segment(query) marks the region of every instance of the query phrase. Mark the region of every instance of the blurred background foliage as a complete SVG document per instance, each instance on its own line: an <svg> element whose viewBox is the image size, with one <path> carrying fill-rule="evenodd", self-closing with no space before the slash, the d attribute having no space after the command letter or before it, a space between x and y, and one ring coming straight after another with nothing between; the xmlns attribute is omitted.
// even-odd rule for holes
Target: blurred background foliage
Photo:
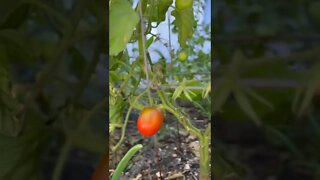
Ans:
<svg viewBox="0 0 320 180"><path fill-rule="evenodd" d="M319 137L320 131L320 69L319 58L320 53L319 44L320 36L319 32L320 24L320 5L319 1L306 0L278 1L247 0L243 1L228 0L224 1L214 0L213 5L212 17L213 33L213 85L214 89L213 102L214 123L213 128L214 153L213 160L213 173L216 179L305 179L320 179Z"/></svg>
<svg viewBox="0 0 320 180"><path fill-rule="evenodd" d="M106 116L107 102L106 98L107 60L107 3L103 1L75 0L19 0L13 1L3 0L0 4L0 136L0 179L16 180L27 179L89 179L101 154L106 151L106 131L107 127Z"/></svg>

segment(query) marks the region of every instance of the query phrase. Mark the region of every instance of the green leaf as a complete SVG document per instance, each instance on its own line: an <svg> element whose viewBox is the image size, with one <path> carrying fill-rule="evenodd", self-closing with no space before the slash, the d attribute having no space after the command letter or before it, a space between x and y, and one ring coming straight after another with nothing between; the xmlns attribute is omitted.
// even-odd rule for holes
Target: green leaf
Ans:
<svg viewBox="0 0 320 180"><path fill-rule="evenodd" d="M192 101L193 98L191 96L195 96L197 94L193 93L193 92L187 89L184 90L184 94L187 97L188 100ZM190 95L192 95L190 96Z"/></svg>
<svg viewBox="0 0 320 180"><path fill-rule="evenodd" d="M33 61L34 60L34 56L32 51L30 51L29 45L26 36L18 31L12 30L1 30L0 33L0 42L1 40L3 41L7 51L6 53L10 60L10 63L29 63Z"/></svg>
<svg viewBox="0 0 320 180"><path fill-rule="evenodd" d="M17 28L26 20L27 16L30 6L29 4L21 3L20 3L14 8L10 10L12 11L8 13L0 25L0 29L12 29Z"/></svg>
<svg viewBox="0 0 320 180"><path fill-rule="evenodd" d="M152 5L152 4L148 6L147 12L150 16L150 21L153 22L157 22L157 26L158 25L163 21L164 21L166 17L166 13L168 10L168 9L173 2L173 0L157 0L155 4Z"/></svg>
<svg viewBox="0 0 320 180"><path fill-rule="evenodd" d="M116 56L112 56L110 57L109 58L109 71L113 71L117 69L118 68L120 64L119 65L118 61L122 61Z"/></svg>
<svg viewBox="0 0 320 180"><path fill-rule="evenodd" d="M109 10L110 15L109 34L109 43L110 47L109 51L110 55L116 55L124 49L125 49L126 45L129 41L133 33L133 31L139 20L138 14L134 11L133 10L129 1L123 0L117 0L112 3Z"/></svg>
<svg viewBox="0 0 320 180"><path fill-rule="evenodd" d="M119 76L118 72L114 71L110 71L109 74L109 78L110 82L117 82L121 81L121 77Z"/></svg>
<svg viewBox="0 0 320 180"><path fill-rule="evenodd" d="M203 91L202 93L202 97L203 99L207 98L209 94L211 91L211 82L209 82L206 87Z"/></svg>
<svg viewBox="0 0 320 180"><path fill-rule="evenodd" d="M7 136L14 137L18 135L22 128L22 120L17 118L16 115L19 109L19 105L18 101L14 98L10 91L9 86L9 82L8 78L7 71L4 67L0 66L0 118L0 134L2 134Z"/></svg>
<svg viewBox="0 0 320 180"><path fill-rule="evenodd" d="M243 92L238 88L237 88L233 90L235 98L236 99L241 109L258 125L262 125L261 124L260 118L257 115L252 106L250 102Z"/></svg>
<svg viewBox="0 0 320 180"><path fill-rule="evenodd" d="M154 36L151 36L146 42L146 48L149 48L152 43L154 40Z"/></svg>
<svg viewBox="0 0 320 180"><path fill-rule="evenodd" d="M202 83L201 80L189 80L191 81L186 81L186 85L185 85L187 90L190 91L191 97L194 99L200 97L201 99L202 91L201 89L188 89L188 87L195 87L204 88L205 86L206 85Z"/></svg>
<svg viewBox="0 0 320 180"><path fill-rule="evenodd" d="M214 90L212 99L213 105L212 104L213 112L217 112L221 110L221 108L225 103L228 97L230 96L231 92L231 84L228 79L222 79L220 82L215 85L216 89Z"/></svg>
<svg viewBox="0 0 320 180"><path fill-rule="evenodd" d="M0 43L0 66L3 66L4 64L9 62L9 59L5 45Z"/></svg>
<svg viewBox="0 0 320 180"><path fill-rule="evenodd" d="M25 114L25 118L28 123L26 123L20 135L16 137L8 137L0 134L0 160L0 179L8 179L13 180L30 179L37 180L39 179L38 172L40 172L40 167L39 154L41 154L43 145L42 143L46 141L48 131L44 125L44 121L37 111L33 109L28 109L27 114Z"/></svg>
<svg viewBox="0 0 320 180"><path fill-rule="evenodd" d="M119 124L122 123L122 115L125 105L124 101L119 99L118 97L118 100L115 105L109 103L109 120L110 122Z"/></svg>
<svg viewBox="0 0 320 180"><path fill-rule="evenodd" d="M310 80L307 85L305 91L303 95L303 98L300 103L302 103L301 104L298 111L298 116L301 116L306 110L310 104L312 99L313 98L317 88L318 88L318 84L320 80L320 74L319 67L320 69L320 64L316 64L318 65L314 65L310 73L310 77L307 79L311 79Z"/></svg>
<svg viewBox="0 0 320 180"><path fill-rule="evenodd" d="M0 134L3 135L10 137L14 137L18 136L22 129L23 121L15 116L15 112L11 111L10 110L5 108L1 108L0 111ZM3 105L0 102L1 106Z"/></svg>
<svg viewBox="0 0 320 180"><path fill-rule="evenodd" d="M82 55L80 51L74 47L72 47L69 52L70 52L71 56L72 56L72 60L70 64L70 68L72 72L76 74L77 77L81 77L82 73L83 73L87 63L86 60L86 58Z"/></svg>
<svg viewBox="0 0 320 180"><path fill-rule="evenodd" d="M194 18L193 9L191 8L190 8L183 10L179 10L177 9L173 10L171 14L176 18L174 22L178 29L178 40L181 47L185 47L187 39L192 38L193 34L193 28Z"/></svg>
<svg viewBox="0 0 320 180"><path fill-rule="evenodd" d="M310 104L315 92L317 85L316 83L310 83L307 88L304 94L304 96L300 105L300 107L298 111L298 116L301 116L303 114Z"/></svg>
<svg viewBox="0 0 320 180"><path fill-rule="evenodd" d="M274 108L272 103L271 103L266 99L254 91L250 88L246 87L243 87L244 91L249 95L251 96L258 101L263 104L267 106L271 109L273 109Z"/></svg>
<svg viewBox="0 0 320 180"><path fill-rule="evenodd" d="M0 92L1 92L0 97L1 102L4 107L11 111L16 110L18 106L18 104L17 100L13 98L13 96L9 93L11 92L6 92L5 90L1 89Z"/></svg>
<svg viewBox="0 0 320 180"><path fill-rule="evenodd" d="M184 90L184 88L180 86L177 88L176 89L173 94L172 98L175 100L181 95Z"/></svg>
<svg viewBox="0 0 320 180"><path fill-rule="evenodd" d="M240 69L241 71L243 63L246 58L241 50L236 50L234 53L232 58L232 62L228 65L227 76L231 77L232 78L237 79L239 75L238 76Z"/></svg>

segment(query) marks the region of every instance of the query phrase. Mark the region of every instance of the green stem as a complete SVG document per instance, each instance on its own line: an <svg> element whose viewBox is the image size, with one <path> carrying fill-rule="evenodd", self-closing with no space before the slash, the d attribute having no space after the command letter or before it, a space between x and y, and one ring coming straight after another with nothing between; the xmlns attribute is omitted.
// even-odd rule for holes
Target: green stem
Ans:
<svg viewBox="0 0 320 180"><path fill-rule="evenodd" d="M148 90L147 88L146 90L142 92L139 96L138 95L132 104L131 104L126 115L125 121L122 127L121 136L119 141L118 142L112 149L113 152L116 151L116 150L120 145L124 139L125 133L126 128L129 117L130 114L133 107L133 104L143 96Z"/></svg>
<svg viewBox="0 0 320 180"><path fill-rule="evenodd" d="M118 148L124 139L126 126L129 118L129 116L131 112L133 107L131 106L130 106L126 115L126 118L124 123L122 127L121 136L119 141L118 142L112 149L113 152Z"/></svg>
<svg viewBox="0 0 320 180"><path fill-rule="evenodd" d="M121 89L125 89L123 88L127 87L127 84L129 80L132 76L136 74L134 71L134 69L137 63L137 61L133 62L132 67L131 68L130 66L131 70L129 73L126 77L126 78L121 86L120 90Z"/></svg>
<svg viewBox="0 0 320 180"><path fill-rule="evenodd" d="M196 136L199 138L202 138L201 131L192 125L191 120L187 117L188 116L180 111L178 111L178 107L176 107L168 101L166 97L163 93L163 92L159 90L157 91L163 104L163 108L167 110L173 114L183 126L187 131Z"/></svg>
<svg viewBox="0 0 320 180"><path fill-rule="evenodd" d="M70 140L67 140L61 151L61 153L57 161L57 163L54 169L53 176L52 180L58 180L62 179L60 177L62 173L62 171L64 167L65 162L67 159L68 153L70 150L72 145L71 144Z"/></svg>
<svg viewBox="0 0 320 180"><path fill-rule="evenodd" d="M146 78L148 82L148 88L150 85L149 70L147 55L146 43L145 32L145 28L143 14L142 0L140 0L138 5L139 11L138 11L140 18L140 25L142 25L138 29L141 35L141 36L138 41L139 45L139 50L140 54L144 54L143 55L145 66L145 70ZM151 106L154 104L153 99L151 95L151 91L149 87L148 90L148 94L149 102Z"/></svg>
<svg viewBox="0 0 320 180"><path fill-rule="evenodd" d="M209 148L209 142L210 138L208 137L205 137L201 138L199 142L200 142L200 180L209 180L210 178L210 163Z"/></svg>

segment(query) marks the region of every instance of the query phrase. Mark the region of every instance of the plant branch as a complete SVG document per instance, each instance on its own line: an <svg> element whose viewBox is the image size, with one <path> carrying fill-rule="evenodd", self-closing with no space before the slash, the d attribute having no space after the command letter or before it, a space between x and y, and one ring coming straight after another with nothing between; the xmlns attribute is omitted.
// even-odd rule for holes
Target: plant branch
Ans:
<svg viewBox="0 0 320 180"><path fill-rule="evenodd" d="M171 51L172 52L171 37L171 18L170 18L171 16L169 12L169 7L168 9L167 15L168 17L168 30L169 46L169 52L170 62L169 71L172 72L173 66L173 59L172 55ZM172 75L170 75L169 78L169 80L172 80Z"/></svg>
<svg viewBox="0 0 320 180"><path fill-rule="evenodd" d="M169 101L166 97L162 91L159 90L157 91L163 104L163 106L162 107L172 113L178 120L187 131L193 133L191 134L195 135L200 139L201 139L203 138L202 134L200 130L193 126L190 120L187 116L187 115L183 113L180 111L178 111L178 107L176 107L171 103Z"/></svg>
<svg viewBox="0 0 320 180"><path fill-rule="evenodd" d="M142 45L142 50L140 46L140 53L142 52L144 60L145 66L145 71L146 77L148 84L149 87L151 83L150 81L149 74L149 72L148 59L146 51L147 51L146 46L146 38L144 32L145 34L145 27L143 15L142 8L142 0L140 0L138 4L139 8L139 9L140 25L141 25L140 30L141 38L139 40ZM150 105L153 105L153 101L150 90L149 89L148 94Z"/></svg>

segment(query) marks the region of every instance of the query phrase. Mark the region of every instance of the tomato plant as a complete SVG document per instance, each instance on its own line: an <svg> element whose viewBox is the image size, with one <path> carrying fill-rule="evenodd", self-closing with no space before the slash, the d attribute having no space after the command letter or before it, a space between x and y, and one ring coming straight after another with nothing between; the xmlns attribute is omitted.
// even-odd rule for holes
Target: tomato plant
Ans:
<svg viewBox="0 0 320 180"><path fill-rule="evenodd" d="M137 127L139 131L143 136L147 136L148 137L153 135L159 131L162 125L163 121L163 117L162 113L158 108L152 107L147 107L143 109L137 121Z"/></svg>
<svg viewBox="0 0 320 180"><path fill-rule="evenodd" d="M187 9L192 7L193 3L193 0L176 0L175 4L178 9L181 10Z"/></svg>
<svg viewBox="0 0 320 180"><path fill-rule="evenodd" d="M114 143L109 145L115 155L125 140L127 131L133 114L137 111L141 112L135 124L139 132L145 137L154 136L156 142L160 139L162 134L158 137L153 135L160 131L164 118L163 113L170 115L189 133L197 137L200 143L199 158L200 170L199 179L210 179L209 164L209 144L211 135L210 114L210 68L210 52L209 47L203 47L205 42L210 42L210 30L205 31L205 25L197 22L199 17L194 9L203 8L200 1L189 0L185 1L178 0L175 2L176 8L172 7L174 0L152 1L140 1L135 5L125 0L110 1L110 32L109 39L110 49L109 84L110 89L109 104L109 132ZM177 102L182 102L190 104L207 116L203 129L196 127L192 114L184 111L188 108L181 107ZM168 37L158 32L165 22L168 26ZM121 128L121 135L115 133Z"/></svg>

